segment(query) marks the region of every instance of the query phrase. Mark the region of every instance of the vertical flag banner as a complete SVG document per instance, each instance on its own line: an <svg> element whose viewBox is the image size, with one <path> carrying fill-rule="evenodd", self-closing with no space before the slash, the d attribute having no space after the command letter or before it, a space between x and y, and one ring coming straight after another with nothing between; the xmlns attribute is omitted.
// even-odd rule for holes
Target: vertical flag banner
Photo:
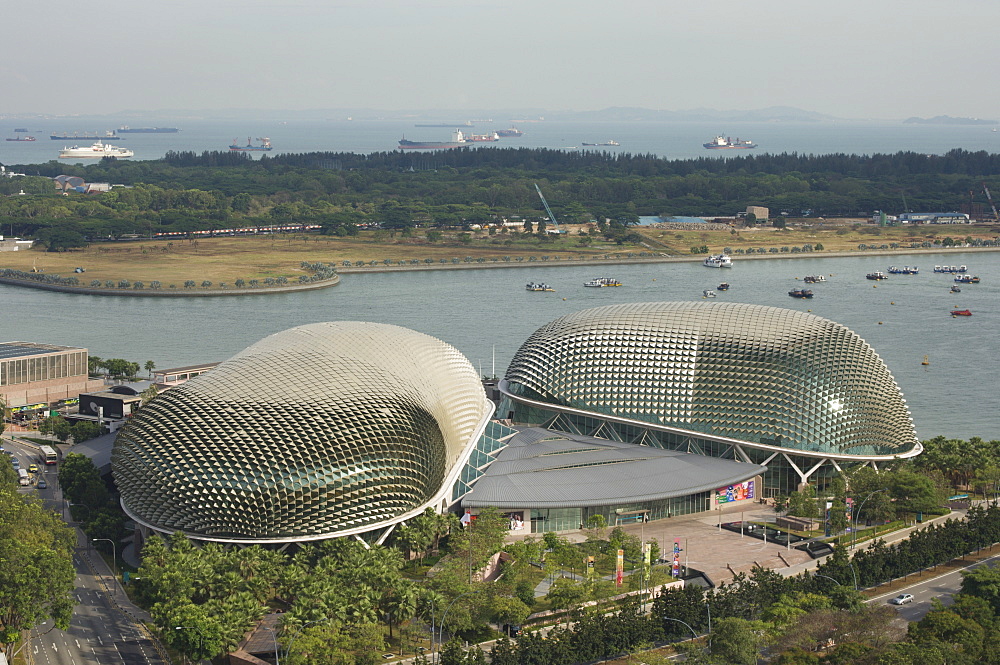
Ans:
<svg viewBox="0 0 1000 665"><path fill-rule="evenodd" d="M616 585L620 587L623 581L624 561L624 550L622 549L617 550L616 565Z"/></svg>
<svg viewBox="0 0 1000 665"><path fill-rule="evenodd" d="M675 538L673 552L672 568L671 573L673 577L680 577L680 564L679 555L681 550L679 538Z"/></svg>

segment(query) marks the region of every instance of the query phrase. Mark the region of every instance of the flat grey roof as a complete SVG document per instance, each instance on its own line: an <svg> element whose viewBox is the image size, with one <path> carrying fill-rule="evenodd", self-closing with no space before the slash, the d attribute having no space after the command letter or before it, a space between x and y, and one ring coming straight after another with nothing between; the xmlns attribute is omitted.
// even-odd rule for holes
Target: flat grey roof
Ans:
<svg viewBox="0 0 1000 665"><path fill-rule="evenodd" d="M537 428L525 428L511 439L461 502L464 507L495 507L503 509L603 506L664 499L713 490L748 480L765 472L765 466L590 437Z"/></svg>
<svg viewBox="0 0 1000 665"><path fill-rule="evenodd" d="M153 374L158 375L185 373L196 370L207 370L215 367L221 363L218 362L211 362L207 363L173 368L159 369L154 369Z"/></svg>

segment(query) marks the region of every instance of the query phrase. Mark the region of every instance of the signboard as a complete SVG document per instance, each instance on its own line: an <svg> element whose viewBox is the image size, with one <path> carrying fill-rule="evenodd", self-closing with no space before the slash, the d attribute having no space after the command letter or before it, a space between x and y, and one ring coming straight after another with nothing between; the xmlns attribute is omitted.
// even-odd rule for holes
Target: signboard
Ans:
<svg viewBox="0 0 1000 665"><path fill-rule="evenodd" d="M716 491L716 502L720 504L755 498L755 481L751 480L745 482L718 489Z"/></svg>
<svg viewBox="0 0 1000 665"><path fill-rule="evenodd" d="M616 585L620 587L623 581L624 559L624 550L622 549L617 550L616 565Z"/></svg>

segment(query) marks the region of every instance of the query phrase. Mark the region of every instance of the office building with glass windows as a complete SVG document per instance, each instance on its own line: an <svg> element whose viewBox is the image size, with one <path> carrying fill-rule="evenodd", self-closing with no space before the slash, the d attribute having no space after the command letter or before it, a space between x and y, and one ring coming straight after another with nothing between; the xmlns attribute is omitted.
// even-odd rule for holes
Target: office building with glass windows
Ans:
<svg viewBox="0 0 1000 665"><path fill-rule="evenodd" d="M88 373L88 349L31 342L14 341L0 344L0 397L16 419L34 413L45 414L51 407L75 401L79 394L103 388L104 382L99 379L90 379Z"/></svg>
<svg viewBox="0 0 1000 665"><path fill-rule="evenodd" d="M586 310L558 318L535 332L519 349L499 387L503 395L497 415L516 427L530 425L576 437L590 437L631 445L686 453L762 467L762 487L753 488L759 498L790 492L807 482L823 483L846 466L877 465L919 454L922 449L900 389L883 361L863 339L842 325L807 312L740 303L690 302L623 303Z"/></svg>

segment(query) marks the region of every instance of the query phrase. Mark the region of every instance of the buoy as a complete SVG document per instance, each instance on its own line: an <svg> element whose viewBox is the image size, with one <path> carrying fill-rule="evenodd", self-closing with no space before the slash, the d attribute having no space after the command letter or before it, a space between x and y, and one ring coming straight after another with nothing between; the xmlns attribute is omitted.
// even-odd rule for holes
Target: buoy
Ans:
<svg viewBox="0 0 1000 665"><path fill-rule="evenodd" d="M927 355L925 355L921 364L927 366L925 365L929 365L929 360Z"/></svg>
<svg viewBox="0 0 1000 665"><path fill-rule="evenodd" d="M879 321L878 324L879 325L883 325L883 322Z"/></svg>
<svg viewBox="0 0 1000 665"><path fill-rule="evenodd" d="M895 305L895 303L896 302L892 301L891 300L890 305Z"/></svg>
<svg viewBox="0 0 1000 665"><path fill-rule="evenodd" d="M872 287L873 289L877 289L878 288L878 284L872 284Z"/></svg>
<svg viewBox="0 0 1000 665"><path fill-rule="evenodd" d="M561 299L564 301L568 300L564 297Z"/></svg>

